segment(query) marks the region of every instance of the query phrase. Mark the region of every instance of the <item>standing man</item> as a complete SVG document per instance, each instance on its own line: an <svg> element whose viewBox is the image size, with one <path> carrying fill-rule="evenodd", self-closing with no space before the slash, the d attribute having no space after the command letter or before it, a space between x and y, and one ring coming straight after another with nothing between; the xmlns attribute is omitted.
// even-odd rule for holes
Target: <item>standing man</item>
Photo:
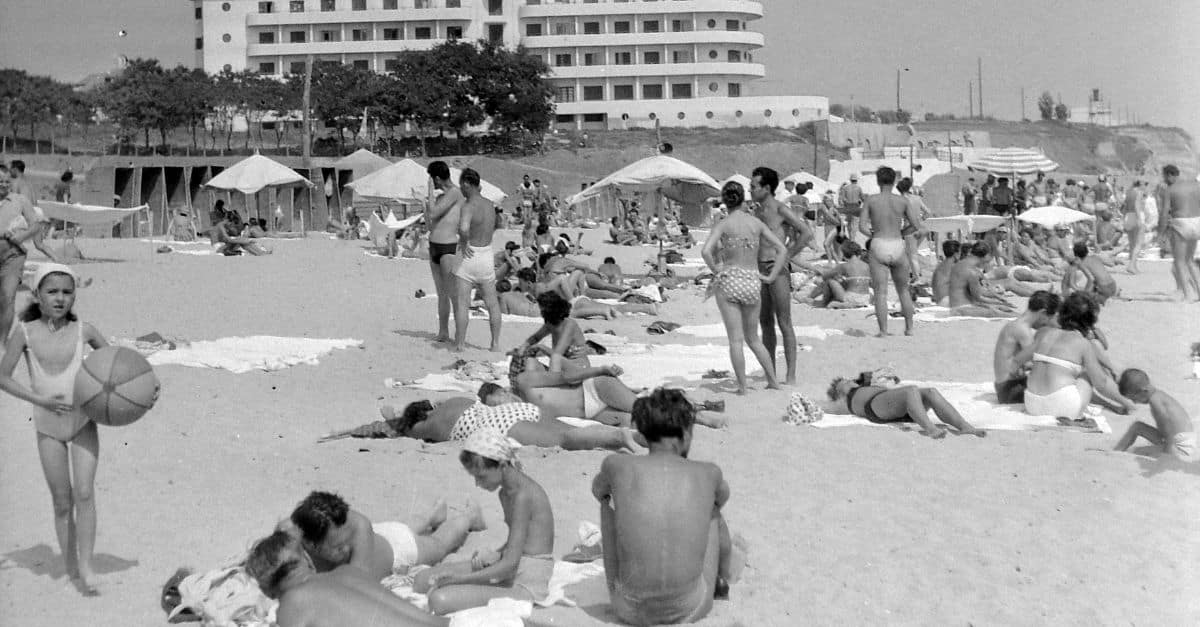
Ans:
<svg viewBox="0 0 1200 627"><path fill-rule="evenodd" d="M1200 236L1200 185L1193 179L1183 180L1176 165L1168 165L1163 168L1163 179L1166 184L1165 201L1159 211L1158 231L1160 240L1169 239L1173 263L1173 275L1176 281L1178 291L1177 298L1184 301L1187 297L1189 285L1195 292L1197 300L1200 301L1200 266L1194 258Z"/></svg>
<svg viewBox="0 0 1200 627"><path fill-rule="evenodd" d="M976 199L978 192L974 177L969 177L967 183L962 186L961 193L963 204L963 211L964 215L968 215L975 214L977 210Z"/></svg>
<svg viewBox="0 0 1200 627"><path fill-rule="evenodd" d="M21 279L26 258L26 252L22 244L35 236L41 227L42 218L29 199L22 195L11 192L14 180L10 176L10 170L0 164L0 341L6 341L14 319L15 299L17 289ZM24 217L26 225L22 228L15 228L11 226L18 217Z"/></svg>
<svg viewBox="0 0 1200 627"><path fill-rule="evenodd" d="M480 195L480 178L478 173L470 168L465 168L460 177L459 184L465 200L461 208L458 224L458 249L462 262L454 273L457 280L457 288L454 302L455 324L455 351L460 351L464 348L469 319L469 306L473 289L477 287L481 292L488 312L491 332L491 351L498 351L501 327L501 314L496 287L494 256L491 245L495 230L495 214L491 202Z"/></svg>
<svg viewBox="0 0 1200 627"><path fill-rule="evenodd" d="M26 165L24 161L20 160L12 160L10 167L10 175L12 182L11 193L22 196L31 203L35 202L38 199L34 193L33 189L25 175Z"/></svg>
<svg viewBox="0 0 1200 627"><path fill-rule="evenodd" d="M840 262L843 260L837 240L840 235L843 227L841 214L836 209L836 197L832 189L828 189L822 197L822 203L818 208L818 218L822 225L824 233L824 240L823 247L828 260Z"/></svg>
<svg viewBox="0 0 1200 627"><path fill-rule="evenodd" d="M905 198L892 192L897 177L894 169L884 166L877 169L876 176L881 192L868 198L864 218L860 225L860 231L871 240L868 258L880 337L888 335L887 279L890 274L900 301L905 323L905 335L912 335L914 308L909 282L910 269L905 240L906 235L924 236L924 228L920 215ZM902 225L906 218L908 225Z"/></svg>
<svg viewBox="0 0 1200 627"><path fill-rule="evenodd" d="M992 190L991 197L991 213L995 215L1006 216L1012 214L1014 198L1013 189L1009 187L1009 180L1006 176L998 179L997 186Z"/></svg>
<svg viewBox="0 0 1200 627"><path fill-rule="evenodd" d="M760 322L763 342L774 369L776 341L775 327L778 322L787 368L786 384L796 384L796 339L791 317L791 283L789 270L784 268L773 282L761 286ZM778 184L778 173L771 168L758 167L753 170L750 188L751 199L759 205L755 215L788 246L788 258L799 252L812 235L806 224L786 205L775 198L775 189ZM760 273L765 276L772 276L775 255L769 247L760 247L758 264ZM791 237L787 237L786 231L791 231Z"/></svg>
<svg viewBox="0 0 1200 627"><path fill-rule="evenodd" d="M1035 180L1028 184L1028 195L1034 207L1046 206L1049 204L1047 184L1044 172L1038 170Z"/></svg>
<svg viewBox="0 0 1200 627"><path fill-rule="evenodd" d="M522 183L518 184L516 197L521 205L522 213L522 221L528 221L535 205L535 199L537 191L531 182L528 174L523 175Z"/></svg>
<svg viewBox="0 0 1200 627"><path fill-rule="evenodd" d="M856 234L859 230L859 218L862 214L863 200L863 193L861 188L858 184L859 177L857 173L851 173L849 184L841 188L840 199L842 210L847 219L847 237L852 241L856 238Z"/></svg>
<svg viewBox="0 0 1200 627"><path fill-rule="evenodd" d="M430 162L427 171L431 179L430 191L426 204L425 221L429 231L429 244L430 264L438 300L438 332L435 342L450 342L448 323L453 301L452 292L455 288L454 271L459 260L456 255L460 209L464 201L463 195L450 179L450 170L445 161ZM433 189L441 190L442 194L437 199L433 199Z"/></svg>

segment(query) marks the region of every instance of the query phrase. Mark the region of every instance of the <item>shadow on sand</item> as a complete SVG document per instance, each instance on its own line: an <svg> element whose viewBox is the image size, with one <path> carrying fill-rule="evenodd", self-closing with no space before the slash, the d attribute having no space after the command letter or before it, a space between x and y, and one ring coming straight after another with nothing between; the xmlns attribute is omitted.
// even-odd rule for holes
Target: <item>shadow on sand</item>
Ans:
<svg viewBox="0 0 1200 627"><path fill-rule="evenodd" d="M50 546L44 543L29 548L10 552L0 557L0 570L7 570L21 568L29 571L36 576L48 576L53 579L59 579L66 576L64 559ZM101 575L124 571L139 565L138 560L130 560L104 553L96 553L93 558L93 567L96 573Z"/></svg>

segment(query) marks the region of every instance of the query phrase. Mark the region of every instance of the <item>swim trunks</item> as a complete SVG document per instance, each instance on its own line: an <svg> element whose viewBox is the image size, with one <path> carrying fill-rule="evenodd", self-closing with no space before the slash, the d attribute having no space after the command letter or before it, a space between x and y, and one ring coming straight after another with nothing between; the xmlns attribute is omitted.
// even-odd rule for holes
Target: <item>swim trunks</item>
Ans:
<svg viewBox="0 0 1200 627"><path fill-rule="evenodd" d="M847 202L843 204L841 211L846 215L852 217L859 217L862 212L862 203L853 203Z"/></svg>
<svg viewBox="0 0 1200 627"><path fill-rule="evenodd" d="M601 400L595 386L595 378L589 378L583 380L581 384L581 389L583 398L584 418L591 419L595 418L601 412L608 408L607 404Z"/></svg>
<svg viewBox="0 0 1200 627"><path fill-rule="evenodd" d="M1195 217L1179 218L1172 218L1169 225L1182 237L1189 240L1196 240L1200 239L1200 216Z"/></svg>
<svg viewBox="0 0 1200 627"><path fill-rule="evenodd" d="M449 255L455 255L457 248L457 243L440 243L430 242L429 246L430 260L433 264L440 265L443 257Z"/></svg>
<svg viewBox="0 0 1200 627"><path fill-rule="evenodd" d="M1180 460L1189 462L1197 460L1197 436L1196 432L1176 433L1169 446L1170 453Z"/></svg>
<svg viewBox="0 0 1200 627"><path fill-rule="evenodd" d="M874 258L882 264L891 266L907 258L907 250L906 245L903 239L881 238L876 237L871 239L870 251Z"/></svg>
<svg viewBox="0 0 1200 627"><path fill-rule="evenodd" d="M1123 223L1125 231L1131 231L1139 228L1141 224L1139 216L1137 213L1125 213Z"/></svg>
<svg viewBox="0 0 1200 627"><path fill-rule="evenodd" d="M792 286L791 281L791 276L789 272L781 272L777 277L774 283L769 285L761 282L761 278L759 281L762 290L767 290L782 280L790 292ZM765 261L761 260L758 263L759 272L764 275L770 275L774 265L774 260Z"/></svg>
<svg viewBox="0 0 1200 627"><path fill-rule="evenodd" d="M737 266L727 266L717 273L710 285L706 298L715 294L733 304L745 306L756 305L761 302L761 279L756 272Z"/></svg>
<svg viewBox="0 0 1200 627"><path fill-rule="evenodd" d="M693 623L703 618L711 608L711 601L715 588L715 581L710 582L705 575L701 575L694 583L684 587L678 592L652 594L640 589L634 590L624 588L618 579L610 589L610 604L614 612L621 621L633 625L659 625Z"/></svg>
<svg viewBox="0 0 1200 627"><path fill-rule="evenodd" d="M519 562L517 572L512 583L512 587L522 589L530 595L532 601L536 603L546 600L549 595L549 582L553 573L555 561L551 554L540 554L538 555L523 555Z"/></svg>
<svg viewBox="0 0 1200 627"><path fill-rule="evenodd" d="M505 435L517 422L538 422L541 418L540 411L537 406L529 403L508 403L492 407L478 402L462 412L449 433L449 441L464 441L477 431L481 429L493 429Z"/></svg>
<svg viewBox="0 0 1200 627"><path fill-rule="evenodd" d="M494 255L490 246L479 247L471 246L470 248L473 252L473 256L464 259L455 272L455 276L476 285L480 285L495 281L496 277L493 261Z"/></svg>
<svg viewBox="0 0 1200 627"><path fill-rule="evenodd" d="M373 531L387 542L391 548L393 554L392 573L403 575L407 573L410 567L418 563L418 548L415 535L408 526L399 522L389 521L372 524Z"/></svg>
<svg viewBox="0 0 1200 627"><path fill-rule="evenodd" d="M1008 380L994 382L994 387L999 404L1019 404L1024 402L1024 395L1027 382L1027 377L1024 376Z"/></svg>

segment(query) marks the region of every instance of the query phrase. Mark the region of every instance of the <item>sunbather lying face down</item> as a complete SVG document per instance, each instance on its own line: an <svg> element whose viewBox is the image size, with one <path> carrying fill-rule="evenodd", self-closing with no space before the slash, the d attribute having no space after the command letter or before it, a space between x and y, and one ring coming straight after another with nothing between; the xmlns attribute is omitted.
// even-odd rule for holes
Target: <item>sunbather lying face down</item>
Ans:
<svg viewBox="0 0 1200 627"><path fill-rule="evenodd" d="M877 423L913 421L921 426L923 433L935 439L945 438L946 430L929 420L927 413L931 408L940 421L954 427L961 433L984 437L987 433L970 425L940 393L931 388L919 388L915 386L885 387L872 384L861 375L856 381L840 377L833 381L828 391L829 398L835 402L844 399L846 408L853 414Z"/></svg>

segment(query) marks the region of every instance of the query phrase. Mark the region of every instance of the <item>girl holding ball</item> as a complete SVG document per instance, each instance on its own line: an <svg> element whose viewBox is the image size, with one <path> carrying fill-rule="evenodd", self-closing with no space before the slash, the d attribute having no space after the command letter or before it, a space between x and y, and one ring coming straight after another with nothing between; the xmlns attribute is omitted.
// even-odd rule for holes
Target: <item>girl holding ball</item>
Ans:
<svg viewBox="0 0 1200 627"><path fill-rule="evenodd" d="M96 528L96 508L94 498L94 483L99 447L96 425L73 404L73 386L84 356L84 343L95 349L107 346L106 340L92 325L78 320L72 311L75 298L76 276L68 266L49 263L40 266L34 276L34 300L23 313L8 339L0 364L0 390L33 404L33 419L37 433L37 444L42 467L52 498L58 543L63 554L67 573L87 596L97 595L92 566ZM22 355L27 361L30 383L28 388L14 380L12 373Z"/></svg>

